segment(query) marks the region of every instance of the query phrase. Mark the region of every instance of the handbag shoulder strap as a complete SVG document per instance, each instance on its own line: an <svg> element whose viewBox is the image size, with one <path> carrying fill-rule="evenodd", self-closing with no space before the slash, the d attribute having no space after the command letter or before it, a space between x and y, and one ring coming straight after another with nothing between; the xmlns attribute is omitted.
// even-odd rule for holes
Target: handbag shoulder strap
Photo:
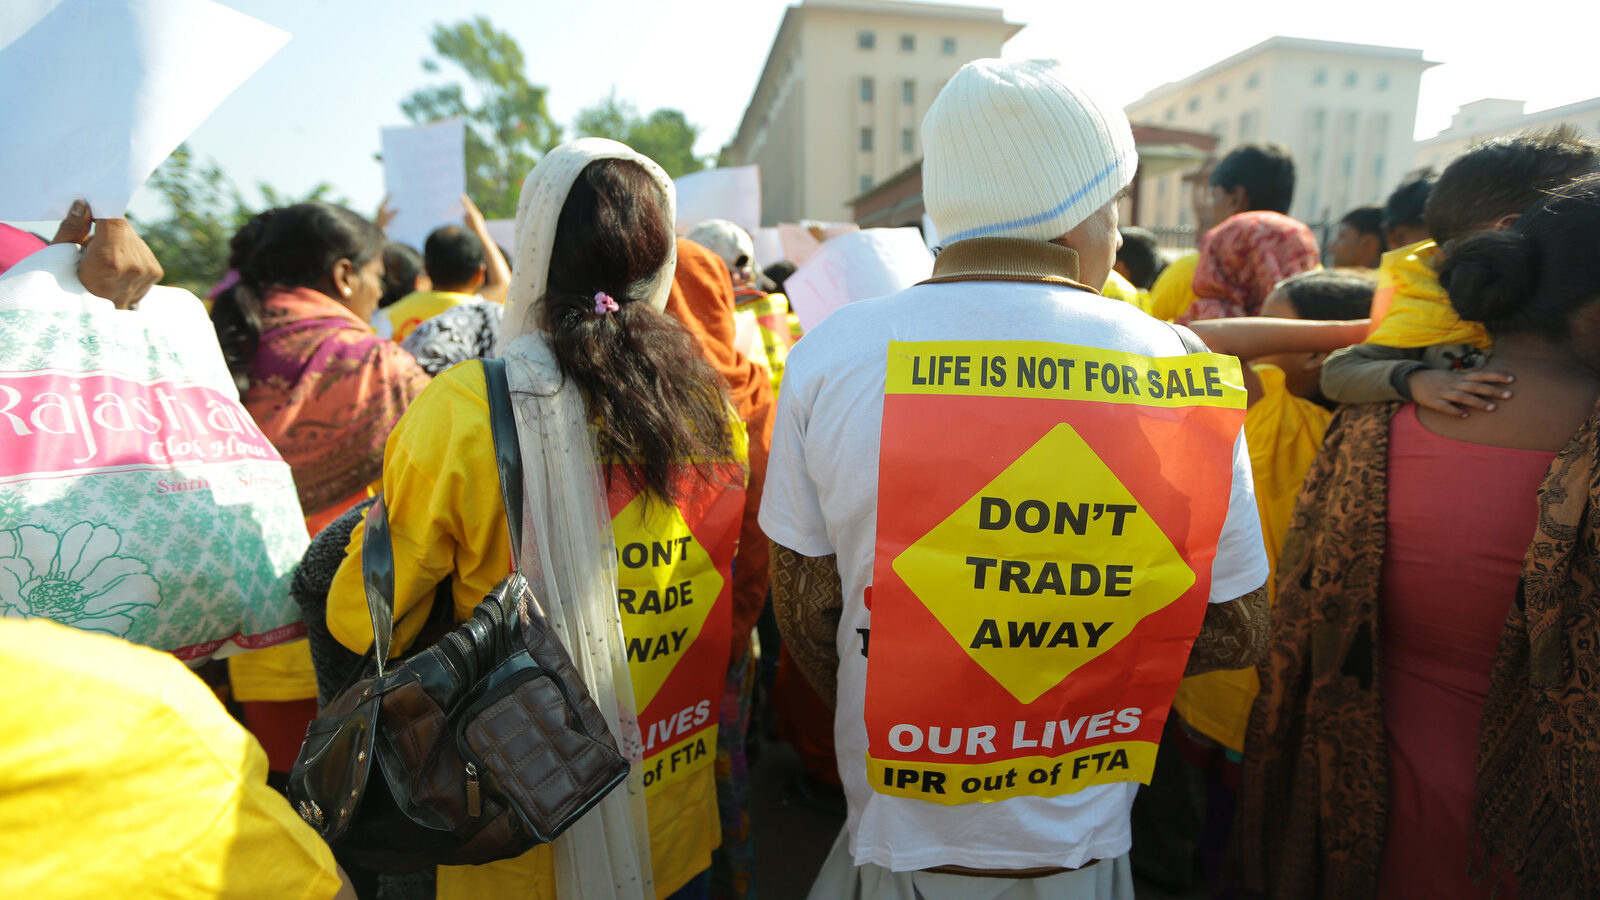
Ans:
<svg viewBox="0 0 1600 900"><path fill-rule="evenodd" d="M519 561L522 535L523 467L504 359L483 360L495 460L511 541L513 565ZM392 644L394 620L395 563L390 523L384 499L380 494L368 513L363 541L363 582L374 635L373 649L379 676L384 673Z"/></svg>
<svg viewBox="0 0 1600 900"><path fill-rule="evenodd" d="M496 465L499 477L502 499L510 532L513 566L520 562L523 528L524 471L506 367L505 359L484 359L483 364L486 383Z"/></svg>

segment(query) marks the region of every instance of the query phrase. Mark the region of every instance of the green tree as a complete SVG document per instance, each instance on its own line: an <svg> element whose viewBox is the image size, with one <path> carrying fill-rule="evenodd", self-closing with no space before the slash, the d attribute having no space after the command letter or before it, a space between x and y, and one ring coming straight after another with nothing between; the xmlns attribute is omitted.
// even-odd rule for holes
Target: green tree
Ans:
<svg viewBox="0 0 1600 900"><path fill-rule="evenodd" d="M701 132L700 127L690 123L682 111L670 108L660 108L642 117L632 103L618 100L614 93L608 98L582 110L577 117L575 129L580 135L609 138L627 144L637 151L655 160L673 178L705 169L708 161L695 155L693 148Z"/></svg>
<svg viewBox="0 0 1600 900"><path fill-rule="evenodd" d="M263 202L251 205L213 159L200 163L186 144L180 145L150 178L149 186L161 196L169 210L166 218L147 220L128 216L165 270L163 283L183 287L202 295L228 271L229 242L238 229L260 210L311 200L342 201L332 197L332 186L324 182L299 199L259 182L257 186Z"/></svg>
<svg viewBox="0 0 1600 900"><path fill-rule="evenodd" d="M436 24L431 39L436 54L465 72L477 104L469 103L467 89L457 82L418 89L401 103L402 112L415 124L426 124L461 115L466 121L465 152L467 191L487 218L514 218L523 179L542 155L560 141L560 129L548 113L545 88L528 81L522 50L510 35L495 28L486 16L450 25ZM423 68L434 75L441 71L439 59L424 59Z"/></svg>

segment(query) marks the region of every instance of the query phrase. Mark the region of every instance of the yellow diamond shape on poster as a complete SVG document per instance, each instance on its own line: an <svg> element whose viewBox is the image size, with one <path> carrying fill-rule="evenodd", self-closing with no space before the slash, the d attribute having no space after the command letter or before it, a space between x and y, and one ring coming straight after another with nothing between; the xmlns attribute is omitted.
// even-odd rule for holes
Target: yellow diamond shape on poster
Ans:
<svg viewBox="0 0 1600 900"><path fill-rule="evenodd" d="M725 583L708 552L696 539L677 507L659 500L647 502L645 494L635 497L612 521L618 556L618 600L637 709L646 709L677 664L698 637Z"/></svg>
<svg viewBox="0 0 1600 900"><path fill-rule="evenodd" d="M1144 617L1169 605L1190 589L1196 578L1175 547L1122 482L1068 424L1058 424L953 513L893 560L894 571L975 661L1020 702L1030 703L1128 636Z"/></svg>

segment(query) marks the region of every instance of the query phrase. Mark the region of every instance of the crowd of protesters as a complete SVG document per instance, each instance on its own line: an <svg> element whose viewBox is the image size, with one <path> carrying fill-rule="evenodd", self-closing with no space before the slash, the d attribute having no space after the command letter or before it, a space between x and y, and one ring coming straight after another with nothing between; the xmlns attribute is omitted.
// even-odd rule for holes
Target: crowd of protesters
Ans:
<svg viewBox="0 0 1600 900"><path fill-rule="evenodd" d="M793 264L755 258L751 235L721 219L677 232L672 180L648 157L592 137L555 147L526 175L513 248L497 248L475 206L411 249L353 210L315 201L262 212L239 229L207 309L240 403L289 469L323 587L306 637L236 654L193 677L173 656L43 621L39 598L65 584L84 550L62 538L48 569L22 568L53 524L0 520L0 669L17 688L0 740L0 892L11 896L749 898L769 889L754 864L749 752L772 735L792 743L805 767L792 798L844 814L811 898L1128 898L1140 882L1176 894L1281 898L1583 897L1600 895L1600 656L1600 532L1600 146L1564 129L1494 138L1398 183L1383 205L1349 210L1326 245L1291 216L1295 163L1279 145L1243 145L1203 166L1194 198L1199 250L1178 254L1118 216L1139 161L1126 115L1076 85L1053 60L977 60L946 83L922 124L924 203L940 238L931 278L889 296L848 304L802 335L781 285ZM486 864L395 875L352 865L315 816L280 794L330 696L325 659L374 647L368 509L383 510L394 557L389 586L396 659L438 641L429 624L465 622L513 566L528 577L632 768L616 798L586 813L607 823ZM26 303L39 272L134 314L162 270L130 227L75 206L51 247L7 231L0 308ZM497 476L485 359L504 360L528 482L521 523L508 521Z"/></svg>

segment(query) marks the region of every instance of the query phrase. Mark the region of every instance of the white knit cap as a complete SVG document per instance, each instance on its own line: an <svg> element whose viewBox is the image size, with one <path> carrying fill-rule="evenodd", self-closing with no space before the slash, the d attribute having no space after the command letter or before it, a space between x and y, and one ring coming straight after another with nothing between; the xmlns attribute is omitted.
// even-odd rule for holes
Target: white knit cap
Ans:
<svg viewBox="0 0 1600 900"><path fill-rule="evenodd" d="M1061 61L980 59L967 64L942 89L923 119L923 193L927 211L944 244L980 237L1015 237L1046 241L1067 233L1116 196L1134 177L1137 155L1128 118L1117 106L1101 103L1063 78Z"/></svg>

